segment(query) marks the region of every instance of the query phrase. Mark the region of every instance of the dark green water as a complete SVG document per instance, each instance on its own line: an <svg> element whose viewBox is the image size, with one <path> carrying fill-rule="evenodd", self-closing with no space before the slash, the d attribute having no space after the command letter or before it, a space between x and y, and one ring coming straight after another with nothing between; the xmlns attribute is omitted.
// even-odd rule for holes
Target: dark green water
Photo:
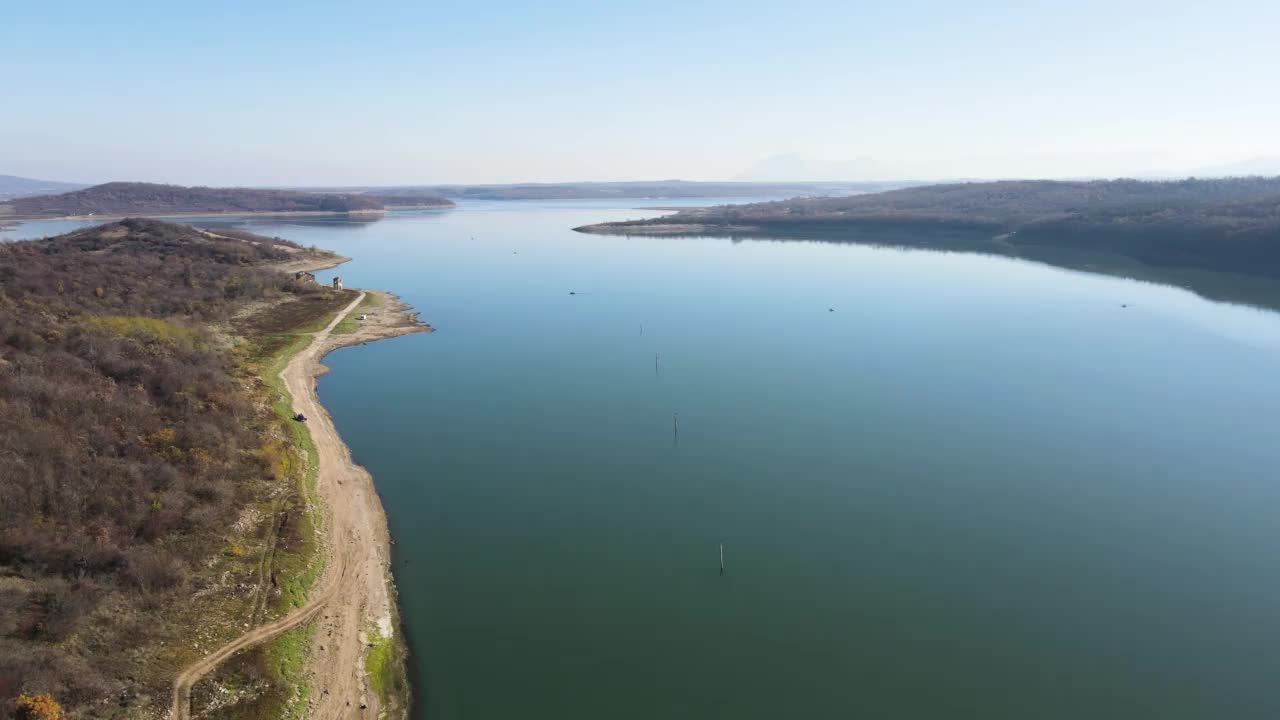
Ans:
<svg viewBox="0 0 1280 720"><path fill-rule="evenodd" d="M401 292L440 332L338 351L319 390L353 452L374 474L396 538L395 572L415 662L413 681L421 718L1009 718L1271 718L1280 713L1280 442L1280 315L1202 300L1182 290L992 257L813 243L584 236L569 227L640 214L599 204L511 203L465 207L449 213L393 215L375 224L255 222L252 229L336 249L357 259L339 271L349 283ZM724 542L728 570L719 575L718 543Z"/></svg>

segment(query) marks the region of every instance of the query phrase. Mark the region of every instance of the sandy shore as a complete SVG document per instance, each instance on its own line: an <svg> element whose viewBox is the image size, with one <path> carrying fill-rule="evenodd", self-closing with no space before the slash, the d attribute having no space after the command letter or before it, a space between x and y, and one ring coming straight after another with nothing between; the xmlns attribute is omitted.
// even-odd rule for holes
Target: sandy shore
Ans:
<svg viewBox="0 0 1280 720"><path fill-rule="evenodd" d="M273 264L273 267L287 273L293 273L303 271L313 272L330 269L350 261L347 257L336 255L322 261L311 258L294 261L289 261ZM377 291L372 291L375 295Z"/></svg>
<svg viewBox="0 0 1280 720"><path fill-rule="evenodd" d="M328 562L341 564L342 570L324 574L341 576L341 588L328 601L318 617L315 638L309 657L312 698L309 717L320 720L378 717L378 697L368 685L365 669L365 656L369 646L367 632L374 627L382 638L393 638L399 631L394 622L390 564L390 539L384 511L369 472L354 462L315 393L315 378L328 370L319 362L328 353L338 348L418 332L431 332L431 328L418 322L408 307L389 294L372 291L382 302L360 310L367 316L352 334L320 336L288 365L282 375L298 411L305 414L320 457L317 491L325 506Z"/></svg>
<svg viewBox="0 0 1280 720"><path fill-rule="evenodd" d="M283 632L313 620L318 623L307 665L312 690L308 716L312 718L378 718L377 694L369 687L363 666L368 648L367 630L375 628L383 638L392 638L399 630L393 621L390 566L390 540L384 512L369 473L354 461L317 396L315 379L326 371L320 360L333 349L407 334L431 331L398 299L384 292L362 292L322 330L314 334L312 342L289 361L281 375L292 399L294 412L304 414L319 457L316 487L322 505L325 569L311 592L308 603L276 621L253 629L182 671L175 680L170 718L180 720L190 718L190 692L195 683L236 653L272 639ZM358 308L366 317L352 333L335 335L332 330ZM360 307L367 294L377 295L380 302L370 306Z"/></svg>

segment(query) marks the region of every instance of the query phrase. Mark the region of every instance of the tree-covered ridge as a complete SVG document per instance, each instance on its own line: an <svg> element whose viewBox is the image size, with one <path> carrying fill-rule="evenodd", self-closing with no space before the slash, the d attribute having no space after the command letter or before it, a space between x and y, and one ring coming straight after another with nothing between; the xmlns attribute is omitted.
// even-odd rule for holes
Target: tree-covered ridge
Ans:
<svg viewBox="0 0 1280 720"><path fill-rule="evenodd" d="M1152 213L1202 211L1221 206L1215 213L1233 204L1280 198L1280 178L1250 177L1169 181L1116 180L1096 181L1007 181L932 185L841 197L802 197L777 201L694 209L655 219L622 224L641 225L695 220L701 222L732 222L752 220L782 221L789 219L849 220L853 219L951 221L996 226L1007 229L1076 216L1138 216Z"/></svg>
<svg viewBox="0 0 1280 720"><path fill-rule="evenodd" d="M165 690L165 667L156 652L179 652L168 613L209 591L211 559L227 549L226 535L248 503L279 470L279 444L268 440L271 419L230 349L226 322L259 305L301 305L334 292L271 269L269 263L307 253L292 244L266 238L222 239L187 227L150 220L127 220L48 239L0 244L0 715L15 708L19 695L49 694L78 717L128 716L139 695L154 698ZM277 480L271 492L287 497ZM189 633L181 647L191 650Z"/></svg>
<svg viewBox="0 0 1280 720"><path fill-rule="evenodd" d="M0 206L0 216L45 217L94 215L120 216L207 213L212 214L270 212L362 212L383 210L388 204L378 196L359 193L323 193L265 189L192 187L134 182L113 182L62 194L16 198ZM429 207L453 205L449 200L427 194L396 198L394 204Z"/></svg>

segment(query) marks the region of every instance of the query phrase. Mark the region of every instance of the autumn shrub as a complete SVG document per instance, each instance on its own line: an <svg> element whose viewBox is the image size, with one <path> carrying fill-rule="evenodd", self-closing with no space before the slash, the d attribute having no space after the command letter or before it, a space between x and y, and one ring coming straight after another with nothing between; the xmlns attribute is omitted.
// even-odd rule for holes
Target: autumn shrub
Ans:
<svg viewBox="0 0 1280 720"><path fill-rule="evenodd" d="M31 696L25 695L19 695L15 717L19 720L61 720L63 716L62 709L54 699L48 694L42 694Z"/></svg>

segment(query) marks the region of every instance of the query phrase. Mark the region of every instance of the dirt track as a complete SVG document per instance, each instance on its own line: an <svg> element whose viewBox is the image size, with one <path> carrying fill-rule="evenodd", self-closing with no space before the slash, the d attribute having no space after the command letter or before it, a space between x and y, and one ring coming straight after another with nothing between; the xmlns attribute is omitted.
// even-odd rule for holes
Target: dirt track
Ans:
<svg viewBox="0 0 1280 720"><path fill-rule="evenodd" d="M170 719L189 719L191 687L220 664L238 652L268 640L289 629L319 618L309 660L309 671L312 688L309 718L377 718L377 697L367 686L363 665L367 645L365 631L376 626L385 638L397 631L392 622L389 588L389 540L384 513L368 472L354 462L315 393L315 377L325 371L319 360L336 347L429 330L404 312L405 307L383 293L383 304L367 310L368 317L353 334L332 335L333 328L358 306L367 294L363 292L315 336L310 345L292 358L281 375L293 400L294 411L304 414L318 454L317 491L323 506L326 566L306 605L271 623L253 629L180 672L175 679Z"/></svg>

